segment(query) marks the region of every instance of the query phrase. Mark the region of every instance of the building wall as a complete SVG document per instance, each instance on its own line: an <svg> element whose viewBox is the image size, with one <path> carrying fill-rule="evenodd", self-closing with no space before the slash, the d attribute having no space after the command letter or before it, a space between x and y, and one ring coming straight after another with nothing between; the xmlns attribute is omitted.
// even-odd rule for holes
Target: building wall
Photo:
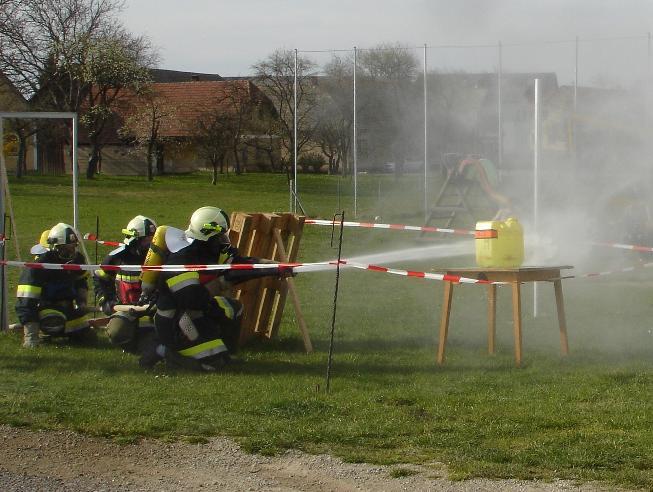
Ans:
<svg viewBox="0 0 653 492"><path fill-rule="evenodd" d="M9 83L9 82L4 76L0 75L0 112L25 111L27 108L27 103L16 91ZM2 143L2 148L4 152L7 171L10 172L14 171L16 167L18 146L16 136L11 132L11 128L8 121L4 119L4 140ZM26 166L28 170L34 170L34 164L32 138L28 142L27 155L27 161Z"/></svg>

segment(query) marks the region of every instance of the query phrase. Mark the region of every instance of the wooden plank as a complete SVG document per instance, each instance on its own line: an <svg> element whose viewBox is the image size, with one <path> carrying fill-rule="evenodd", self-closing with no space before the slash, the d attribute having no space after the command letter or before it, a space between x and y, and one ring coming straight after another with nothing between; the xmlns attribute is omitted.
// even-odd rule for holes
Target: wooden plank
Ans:
<svg viewBox="0 0 653 492"><path fill-rule="evenodd" d="M303 340L306 352L309 353L313 351L313 349L301 308L298 295L292 278L289 277L285 279L287 287L290 291L291 296L299 329ZM281 235L277 228L274 232L280 254L281 261L287 262L288 258L283 243ZM277 313L280 314L281 310L277 307Z"/></svg>
<svg viewBox="0 0 653 492"><path fill-rule="evenodd" d="M453 293L453 283L446 281L444 288L444 295L440 327L438 352L437 357L437 364L442 365L444 361L446 344L450 319L450 315Z"/></svg>
<svg viewBox="0 0 653 492"><path fill-rule="evenodd" d="M491 284L487 285L488 305L488 352L491 356L495 354L496 321L496 284Z"/></svg>
<svg viewBox="0 0 653 492"><path fill-rule="evenodd" d="M517 367L521 367L522 351L522 331L521 308L521 301L520 282L512 282L512 299L513 321L514 340L515 362Z"/></svg>
<svg viewBox="0 0 653 492"><path fill-rule="evenodd" d="M567 333L566 320L564 304L564 300L561 280L554 280L554 285L555 296L560 333L561 349L561 353L565 356L569 354L569 349Z"/></svg>

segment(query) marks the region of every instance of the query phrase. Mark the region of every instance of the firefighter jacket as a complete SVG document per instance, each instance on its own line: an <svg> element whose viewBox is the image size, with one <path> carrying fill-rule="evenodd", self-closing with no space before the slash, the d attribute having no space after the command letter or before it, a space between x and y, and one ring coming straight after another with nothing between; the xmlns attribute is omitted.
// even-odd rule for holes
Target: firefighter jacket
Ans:
<svg viewBox="0 0 653 492"><path fill-rule="evenodd" d="M212 296L204 285L225 272L219 271L189 271L181 272L161 271L158 281L158 296L155 323L157 334L161 343L176 350L181 354L198 359L203 359L227 350L226 341L230 349L236 345L242 307L238 301L223 296ZM212 264L216 263L216 253L203 241L196 240L187 246L167 256L165 265ZM229 258L245 258L238 255L237 249L232 248L229 255L221 255L222 264ZM181 332L186 324L188 331Z"/></svg>
<svg viewBox="0 0 653 492"><path fill-rule="evenodd" d="M137 304L141 293L140 271L118 270L120 271L99 269L94 272L93 281L96 295L98 296L98 303L102 306L108 302L112 304ZM139 254L136 248L126 245L122 245L109 253L103 260L103 265L141 265L145 258L145 253Z"/></svg>
<svg viewBox="0 0 653 492"><path fill-rule="evenodd" d="M73 306L75 302L86 301L85 296L87 288L88 273L83 271L53 270L28 268L22 271L17 288L17 300L15 309L21 324L39 321L39 311L48 306ZM54 251L48 251L36 257L35 262L39 263L78 264L85 264L84 257L78 252L72 260L64 260Z"/></svg>

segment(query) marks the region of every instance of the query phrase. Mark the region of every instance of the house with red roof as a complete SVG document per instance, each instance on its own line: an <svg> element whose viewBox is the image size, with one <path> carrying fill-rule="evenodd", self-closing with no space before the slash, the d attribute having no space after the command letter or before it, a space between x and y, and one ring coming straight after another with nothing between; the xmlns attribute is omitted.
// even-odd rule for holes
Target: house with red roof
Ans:
<svg viewBox="0 0 653 492"><path fill-rule="evenodd" d="M200 122L208 118L229 120L241 125L238 141L226 154L225 167L234 168L237 164L244 171L270 169L270 161L280 154L278 150L272 153L263 151L275 140L274 135L252 132L251 118L274 118L275 109L268 97L249 80L217 80L199 76L191 76L183 81L165 82L154 82L145 96L129 92L122 93L114 108L114 117L105 130L101 170L111 174L145 174L147 170L147 147L144 143L152 129L147 127L155 120L157 136L154 147L156 169L157 173L180 173L211 168L211 164L202 152ZM88 139L81 136L80 141L80 162L86 159L90 150ZM179 80L178 72L166 71L164 79ZM257 140L265 141L261 146L256 144Z"/></svg>

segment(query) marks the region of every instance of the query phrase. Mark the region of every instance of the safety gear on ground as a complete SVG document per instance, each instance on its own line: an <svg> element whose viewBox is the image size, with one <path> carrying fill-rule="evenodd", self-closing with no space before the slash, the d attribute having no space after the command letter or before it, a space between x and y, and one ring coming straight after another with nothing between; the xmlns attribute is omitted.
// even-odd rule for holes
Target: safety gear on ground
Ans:
<svg viewBox="0 0 653 492"><path fill-rule="evenodd" d="M185 232L186 236L197 240L206 241L211 237L221 233L225 233L230 229L229 219L225 211L217 207L207 206L198 209L192 214L189 225Z"/></svg>
<svg viewBox="0 0 653 492"><path fill-rule="evenodd" d="M76 251L76 247L79 242L79 240L72 226L64 223L59 223L51 228L47 238L47 242L50 249L56 251L63 259L72 259L75 255Z"/></svg>
<svg viewBox="0 0 653 492"><path fill-rule="evenodd" d="M137 239L154 235L157 228L156 223L151 219L142 215L138 215L132 219L122 231L125 236L123 242L128 245Z"/></svg>
<svg viewBox="0 0 653 492"><path fill-rule="evenodd" d="M29 322L24 325L24 335L23 348L34 348L40 344L39 333L40 326L38 322Z"/></svg>

